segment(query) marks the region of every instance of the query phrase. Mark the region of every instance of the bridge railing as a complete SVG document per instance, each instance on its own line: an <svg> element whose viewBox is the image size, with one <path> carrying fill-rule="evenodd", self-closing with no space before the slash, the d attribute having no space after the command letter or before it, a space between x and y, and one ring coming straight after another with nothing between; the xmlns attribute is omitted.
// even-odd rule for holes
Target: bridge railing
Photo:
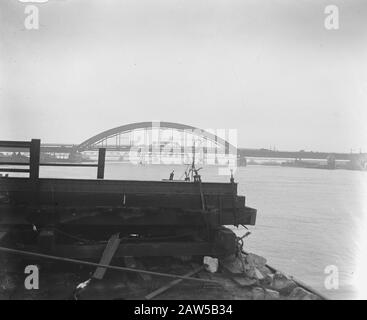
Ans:
<svg viewBox="0 0 367 320"><path fill-rule="evenodd" d="M99 148L98 160L98 164L67 163L40 163L40 151L41 141L38 139L33 139L30 141L0 141L0 148L12 149L13 148L18 150L23 149L29 150L29 162L13 161L0 161L0 172L29 173L29 177L31 180L35 180L39 179L39 167L42 166L72 167L97 167L97 179L104 179L105 162L106 148ZM1 166L25 166L29 168L1 168Z"/></svg>

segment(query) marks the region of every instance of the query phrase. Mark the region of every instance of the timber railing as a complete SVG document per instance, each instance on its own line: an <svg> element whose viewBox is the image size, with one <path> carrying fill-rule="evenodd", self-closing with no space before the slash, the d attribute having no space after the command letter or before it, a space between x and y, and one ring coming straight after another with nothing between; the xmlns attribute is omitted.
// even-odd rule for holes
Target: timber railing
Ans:
<svg viewBox="0 0 367 320"><path fill-rule="evenodd" d="M29 150L29 162L11 161L0 161L0 172L29 173L29 177L31 180L35 180L39 179L39 166L49 166L72 167L97 167L97 179L104 179L105 160L106 148L99 148L98 159L98 164L93 163L93 164L59 162L57 163L40 163L41 143L40 139L33 139L30 141L0 141L0 152L3 147L7 150L21 149L21 152L28 152L23 149ZM1 166L28 166L28 168L1 168Z"/></svg>

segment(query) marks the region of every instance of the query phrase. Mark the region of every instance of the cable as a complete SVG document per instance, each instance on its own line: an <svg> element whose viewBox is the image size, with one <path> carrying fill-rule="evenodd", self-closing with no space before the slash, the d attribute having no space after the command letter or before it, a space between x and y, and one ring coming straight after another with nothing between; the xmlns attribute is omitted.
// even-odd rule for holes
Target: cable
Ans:
<svg viewBox="0 0 367 320"><path fill-rule="evenodd" d="M65 262L91 266L96 267L100 267L120 271L124 271L137 273L148 274L156 276L160 276L172 278L176 278L201 282L219 283L217 281L208 279L194 278L192 277L176 275L165 273L151 271L126 267L114 266L104 264L96 263L80 260L69 258L60 257L56 256L27 251L9 248L0 246L0 251L15 254L35 257Z"/></svg>

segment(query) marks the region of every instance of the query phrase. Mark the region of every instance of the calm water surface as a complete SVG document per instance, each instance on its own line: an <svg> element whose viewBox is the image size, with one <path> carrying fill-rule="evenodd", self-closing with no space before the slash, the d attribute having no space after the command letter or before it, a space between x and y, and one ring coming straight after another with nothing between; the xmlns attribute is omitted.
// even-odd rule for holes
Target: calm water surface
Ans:
<svg viewBox="0 0 367 320"><path fill-rule="evenodd" d="M235 178L239 185L239 193L245 195L247 205L258 209L258 213L256 226L250 227L251 235L246 239L245 246L246 250L265 256L270 264L283 271L300 279L331 298L338 299L350 299L366 297L361 290L367 286L364 270L367 270L366 258L367 246L363 232L367 232L367 172L276 167L264 166L249 166L237 169ZM108 163L106 167L105 179L160 180L169 176L170 171L174 168L176 173L175 178L180 178L185 170L185 166L139 166L117 163ZM96 174L95 169L87 168L60 168L42 167L41 176L54 177L94 178ZM327 290L324 285L326 275L325 268L331 265L337 266L339 274L339 290ZM201 171L203 181L228 181L228 177L218 175L218 168L208 166Z"/></svg>

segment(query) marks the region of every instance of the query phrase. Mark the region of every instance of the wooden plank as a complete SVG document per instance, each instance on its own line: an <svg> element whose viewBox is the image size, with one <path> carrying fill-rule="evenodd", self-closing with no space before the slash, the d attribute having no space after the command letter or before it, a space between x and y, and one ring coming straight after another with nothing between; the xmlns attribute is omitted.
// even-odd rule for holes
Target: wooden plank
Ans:
<svg viewBox="0 0 367 320"><path fill-rule="evenodd" d="M22 173L27 173L31 171L29 169L25 169L11 168L0 168L0 172L7 172Z"/></svg>
<svg viewBox="0 0 367 320"><path fill-rule="evenodd" d="M104 251L100 261L100 264L106 265L110 265L110 263L120 244L121 239L119 238L119 234L115 234L110 237L110 238ZM106 268L102 267L98 267L95 271L92 277L92 278L100 280L102 280L107 270Z"/></svg>
<svg viewBox="0 0 367 320"><path fill-rule="evenodd" d="M87 207L60 207L58 211L59 213L55 218L55 223L66 224L76 226L110 226L112 225L121 227L146 226L198 226L203 225L205 221L209 222L213 225L233 225L234 221L233 217L233 213L231 209L223 209L219 217L219 211L213 210L206 213L206 220L200 209L196 210L173 208L138 208L106 207L99 208ZM23 205L12 206L8 203L0 204L0 225L25 225L30 223L39 224L48 224L52 214L46 214L55 210L54 206L40 206L40 212L25 210ZM245 225L254 225L256 218L256 209L245 207L237 211L238 222Z"/></svg>
<svg viewBox="0 0 367 320"><path fill-rule="evenodd" d="M91 207L95 206L102 207L137 207L141 208L158 207L172 208L193 209L202 209L199 193L193 194L161 194L157 193L147 194L135 194L125 193L124 191L107 193L103 192L98 193L93 191L93 193L76 191L72 193L66 191L56 192L41 190L37 193L41 205L53 205L56 201L59 206L70 207L81 207L87 204ZM0 183L0 192L7 192L9 196L14 204L32 202L34 195L31 190L22 190L20 185L18 190L9 191L5 184ZM233 202L227 195L205 195L206 208L211 209L218 208L218 197L222 198L222 208L233 208ZM236 208L243 208L242 201L236 201Z"/></svg>
<svg viewBox="0 0 367 320"><path fill-rule="evenodd" d="M28 141L6 141L0 140L0 147L9 148L30 148L31 143Z"/></svg>
<svg viewBox="0 0 367 320"><path fill-rule="evenodd" d="M74 163L69 163L63 162L55 163L49 162L51 163L40 163L40 166L46 166L63 167L97 167L97 164L92 164Z"/></svg>
<svg viewBox="0 0 367 320"><path fill-rule="evenodd" d="M155 290L147 295L145 297L146 300L150 300L154 298L163 293L169 289L183 281L183 279L176 279L163 286L156 290ZM204 269L204 266L201 266L185 274L184 277L191 277Z"/></svg>
<svg viewBox="0 0 367 320"><path fill-rule="evenodd" d="M40 201L40 207L47 209L52 209L57 201L61 212L66 212L73 211L73 213L85 212L110 211L111 209L119 211L128 208L139 208L142 210L149 210L153 208L166 208L171 210L184 209L180 211L196 210L198 213L202 212L199 195L168 195L163 194L145 195L131 195L122 193L118 194L95 194L75 193L77 194L44 192L38 193ZM232 209L232 201L226 196L205 196L206 206L208 211L224 209ZM15 191L11 192L4 190L7 188L0 188L0 192L6 193L12 200L13 205L12 210L16 210L16 204L26 204L33 199L34 194L29 191ZM242 200L236 202L236 208L241 209L246 208ZM0 181L0 185L6 187L7 182L12 179L8 179L5 181Z"/></svg>
<svg viewBox="0 0 367 320"><path fill-rule="evenodd" d="M174 182L152 181L122 180L106 180L74 179L57 179L41 178L39 181L39 192L55 192L53 193L63 192L71 194L76 193L87 193L94 194L98 193L105 194L164 194L171 195L184 194L199 195L197 185L193 182ZM232 195L233 191L232 187L230 183L210 183L202 182L203 193L207 196L210 195ZM14 177L7 182L7 186L0 184L0 191L31 191L33 186L29 179L23 178L16 178Z"/></svg>
<svg viewBox="0 0 367 320"><path fill-rule="evenodd" d="M90 219L88 219L88 214L85 215L76 213L74 216L63 216L60 221L63 223L71 223L74 225L105 226L112 225L124 227L133 226L196 226L198 227L203 225L208 222L213 226L224 225L234 225L235 221L232 210L229 209L223 210L220 216L220 224L219 222L218 215L215 211L206 213L206 218L205 220L202 212L178 212L173 209L170 211L163 209L161 211L155 210L151 210L136 212L135 216L131 213L112 209L110 213L97 213L90 215ZM247 207L237 210L237 222L246 225L253 225L253 222L256 217L256 210Z"/></svg>

